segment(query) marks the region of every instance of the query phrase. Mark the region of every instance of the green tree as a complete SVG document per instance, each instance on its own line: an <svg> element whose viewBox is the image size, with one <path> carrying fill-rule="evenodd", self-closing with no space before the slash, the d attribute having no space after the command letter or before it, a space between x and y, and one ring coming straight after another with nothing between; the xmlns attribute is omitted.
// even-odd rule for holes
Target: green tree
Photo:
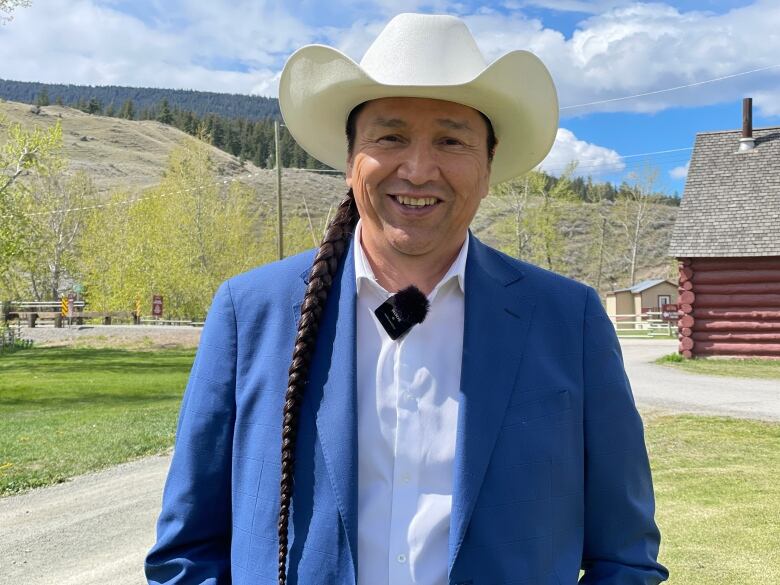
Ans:
<svg viewBox="0 0 780 585"><path fill-rule="evenodd" d="M503 212L503 219L498 222L497 231L502 242L512 242L510 246L502 245L507 252L551 270L560 270L563 264L565 248L565 236L560 232L561 204L566 201L572 201L575 197L571 184L571 178L577 163L571 163L559 178L555 179L540 171L531 171L522 177L495 187L493 193Z"/></svg>
<svg viewBox="0 0 780 585"><path fill-rule="evenodd" d="M173 116L167 99L163 98L160 104L159 111L156 117L156 120L162 123L171 125L173 121Z"/></svg>
<svg viewBox="0 0 780 585"><path fill-rule="evenodd" d="M102 106L99 101L96 97L92 97L89 101L86 108L86 112L90 114L98 114L102 111Z"/></svg>
<svg viewBox="0 0 780 585"><path fill-rule="evenodd" d="M587 251L587 266L589 274L595 283L596 290L600 291L606 268L612 264L614 255L614 240L613 227L610 219L612 212L612 203L607 183L593 184L589 177L586 193L586 201L591 204L595 212L595 220L591 223L590 232L590 245Z"/></svg>
<svg viewBox="0 0 780 585"><path fill-rule="evenodd" d="M50 105L50 100L47 88L44 87L38 94L36 98L36 105L41 106L46 106Z"/></svg>
<svg viewBox="0 0 780 585"><path fill-rule="evenodd" d="M47 129L36 128L32 130L26 130L19 124L8 124L6 119L0 116L0 129L7 138L0 148L0 272L5 281L11 261L18 257L24 250L24 236L28 219L25 201L27 186L22 179L27 173L38 174L57 164L57 156L62 146L62 129L59 122Z"/></svg>
<svg viewBox="0 0 780 585"><path fill-rule="evenodd" d="M110 205L92 212L80 243L80 269L90 305L106 310L128 310L138 294L146 304L153 294L162 294L165 299L165 309L167 317L202 318L218 285L226 278L272 259L275 248L264 226L266 220L257 213L254 190L235 181L226 189L218 182L206 146L194 140L187 140L182 146L172 151L163 181L130 204L127 192L112 193Z"/></svg>
<svg viewBox="0 0 780 585"><path fill-rule="evenodd" d="M75 203L76 179L64 179L65 162L62 156L62 130L59 122L50 128L26 130L19 124L7 126L7 140L0 150L0 260L0 286L5 294L34 295L38 298L50 296L53 289L50 285L52 275L59 281L65 270L74 236L70 234L72 216L59 218L49 212ZM41 277L47 270L50 274L46 277Z"/></svg>
<svg viewBox="0 0 780 585"><path fill-rule="evenodd" d="M64 160L60 160L32 178L25 193L24 208L30 211L24 234L24 253L17 258L12 267L20 289L36 300L56 300L74 280L76 263L76 242L83 228L87 208L94 206L98 201L95 186L85 172L77 171L72 177L66 174Z"/></svg>
<svg viewBox="0 0 780 585"><path fill-rule="evenodd" d="M119 116L122 118L131 120L135 119L135 110L133 102L131 99L127 99L123 104L120 110Z"/></svg>
<svg viewBox="0 0 780 585"><path fill-rule="evenodd" d="M631 184L624 184L620 190L614 209L614 216L623 233L627 245L624 251L624 255L628 268L630 286L636 285L636 278L638 255L641 246L648 226L657 216L656 204L660 198L655 194L654 189L658 176L658 168L648 166L639 171L630 174Z"/></svg>

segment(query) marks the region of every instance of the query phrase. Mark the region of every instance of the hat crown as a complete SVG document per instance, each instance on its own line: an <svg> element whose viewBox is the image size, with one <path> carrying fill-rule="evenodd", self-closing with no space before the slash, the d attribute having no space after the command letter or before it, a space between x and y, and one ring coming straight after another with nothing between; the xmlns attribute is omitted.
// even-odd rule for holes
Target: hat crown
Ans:
<svg viewBox="0 0 780 585"><path fill-rule="evenodd" d="M405 13L394 17L386 26L368 49L360 63L361 67L376 81L389 85L457 85L469 82L480 74L486 67L486 62L467 26L459 19L454 16L414 14Z"/></svg>

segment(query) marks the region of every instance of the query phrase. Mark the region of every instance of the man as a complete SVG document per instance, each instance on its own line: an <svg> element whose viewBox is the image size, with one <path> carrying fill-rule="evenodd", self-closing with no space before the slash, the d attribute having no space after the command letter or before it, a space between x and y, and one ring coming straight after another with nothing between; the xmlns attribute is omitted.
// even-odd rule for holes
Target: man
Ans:
<svg viewBox="0 0 780 585"><path fill-rule="evenodd" d="M511 52L487 67L464 23L449 16L404 15L393 19L358 64L332 48L314 45L298 50L287 63L280 82L280 103L285 121L298 142L314 156L345 171L349 190L315 255L308 253L231 278L216 291L182 405L175 449L158 526L158 540L146 561L149 583L298 583L306 585L570 584L598 584L657 584L668 574L656 561L659 542L647 454L615 332L592 288L499 253L478 241L467 229L491 184L521 174L539 163L552 145L557 125L557 99L550 75L538 59L524 51ZM388 324L377 314L411 284L421 291L429 308L423 322L411 326L399 312Z"/></svg>

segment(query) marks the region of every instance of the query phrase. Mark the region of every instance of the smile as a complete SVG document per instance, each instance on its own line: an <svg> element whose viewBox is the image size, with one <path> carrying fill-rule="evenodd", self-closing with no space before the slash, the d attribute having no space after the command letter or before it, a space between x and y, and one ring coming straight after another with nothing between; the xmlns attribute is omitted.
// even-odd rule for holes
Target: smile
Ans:
<svg viewBox="0 0 780 585"><path fill-rule="evenodd" d="M419 208L432 206L438 203L438 199L434 197L412 197L401 195L393 195L393 198L399 203L407 207Z"/></svg>

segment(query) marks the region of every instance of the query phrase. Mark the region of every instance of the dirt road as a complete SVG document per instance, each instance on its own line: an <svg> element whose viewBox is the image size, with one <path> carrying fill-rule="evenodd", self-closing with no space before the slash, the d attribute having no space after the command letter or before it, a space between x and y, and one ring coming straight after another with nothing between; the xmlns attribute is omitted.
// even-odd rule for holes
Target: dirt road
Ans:
<svg viewBox="0 0 780 585"><path fill-rule="evenodd" d="M4 585L139 585L145 583L142 566L145 553L154 542L154 526L160 506L162 487L169 463L169 457L157 456L118 466L102 472L78 477L66 483L16 496L0 499L0 583Z"/></svg>
<svg viewBox="0 0 780 585"><path fill-rule="evenodd" d="M122 465L100 473L79 477L67 483L0 500L0 585L141 585L145 582L142 572L143 557L154 541L154 524L159 510L162 489L170 458L161 456ZM626 366L638 405L674 411L721 414L780 421L780 382L773 380L744 380L693 375L649 363L655 358L673 351L678 342L627 340L622 347Z"/></svg>

